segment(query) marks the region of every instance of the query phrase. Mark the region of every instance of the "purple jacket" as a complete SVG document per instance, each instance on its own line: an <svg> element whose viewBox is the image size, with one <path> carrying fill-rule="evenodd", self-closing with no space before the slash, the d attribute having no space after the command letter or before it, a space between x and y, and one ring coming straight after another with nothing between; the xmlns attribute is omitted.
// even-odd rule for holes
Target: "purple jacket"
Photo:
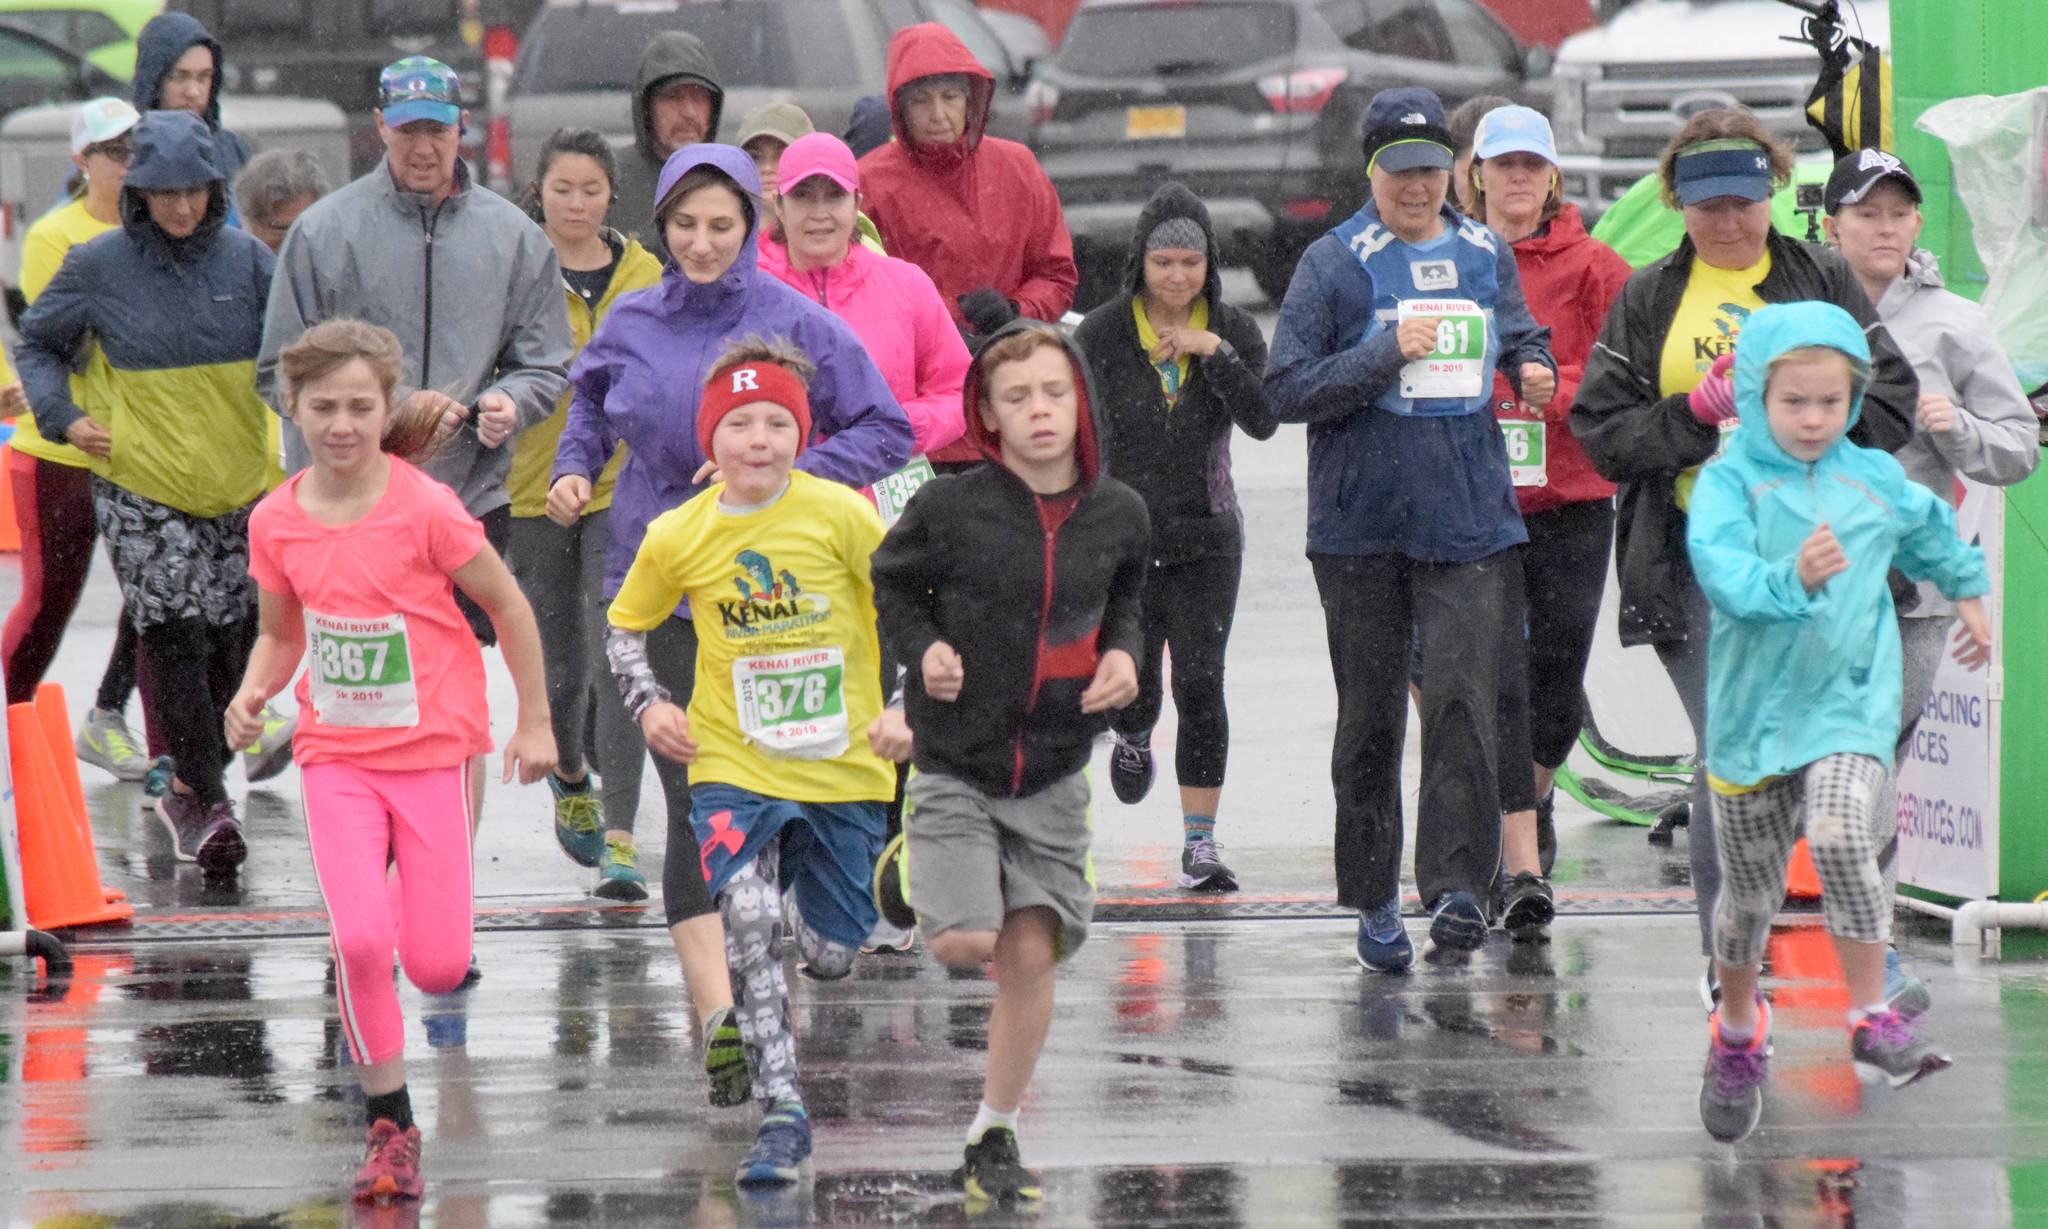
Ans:
<svg viewBox="0 0 2048 1229"><path fill-rule="evenodd" d="M753 335L788 338L818 366L809 391L814 426L811 442L796 462L797 468L855 487L866 486L904 466L912 452L912 430L904 411L854 332L832 313L757 267L757 236L751 230L731 268L715 283L698 285L683 275L662 244L663 274L657 285L619 296L569 373L573 394L552 475L597 476L621 442L629 449L612 497L604 596L616 595L651 520L703 490L691 480L706 459L697 442L696 414L707 369L728 343ZM659 179L656 202L690 169L709 163L759 199L759 177L751 157L738 147L704 143L684 147L669 158Z"/></svg>

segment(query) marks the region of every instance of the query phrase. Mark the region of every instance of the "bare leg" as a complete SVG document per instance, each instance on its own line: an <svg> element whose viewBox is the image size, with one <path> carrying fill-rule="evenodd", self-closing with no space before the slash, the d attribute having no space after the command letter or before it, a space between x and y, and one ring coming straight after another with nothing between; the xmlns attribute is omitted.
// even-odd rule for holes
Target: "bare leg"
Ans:
<svg viewBox="0 0 2048 1229"><path fill-rule="evenodd" d="M1535 764L1534 769L1536 788L1536 794L1539 800L1551 793L1555 783L1556 769L1547 768L1540 764Z"/></svg>
<svg viewBox="0 0 2048 1229"><path fill-rule="evenodd" d="M1861 942L1831 935L1847 982L1852 1009L1872 1007L1887 1002L1884 991L1886 943Z"/></svg>
<svg viewBox="0 0 2048 1229"><path fill-rule="evenodd" d="M1054 1008L1057 920L1051 909L1033 907L1008 914L994 948L994 973L998 989L988 1028L988 1065L982 1101L992 1110L1008 1112L1017 1109L1029 1084L1048 1031Z"/></svg>
<svg viewBox="0 0 2048 1229"><path fill-rule="evenodd" d="M1182 810L1184 815L1204 815L1215 818L1221 795L1221 788L1202 788L1182 786L1180 792Z"/></svg>
<svg viewBox="0 0 2048 1229"><path fill-rule="evenodd" d="M683 970L686 989L700 1024L706 1023L713 1014L734 1004L734 999L727 965L723 921L716 912L685 919L669 928Z"/></svg>
<svg viewBox="0 0 2048 1229"><path fill-rule="evenodd" d="M469 763L470 817L472 837L473 842L479 827L486 780L485 756L480 754L472 757Z"/></svg>
<svg viewBox="0 0 2048 1229"><path fill-rule="evenodd" d="M400 1057L378 1063L359 1065L357 1069L360 1084L366 1095L373 1096L388 1094L396 1091L405 1085L404 1059Z"/></svg>
<svg viewBox="0 0 2048 1229"><path fill-rule="evenodd" d="M1759 1023L1759 1013L1755 999L1761 966L1732 966L1717 960L1718 979L1722 992L1719 1010L1723 1026L1739 1033L1755 1031ZM1880 999L1882 986L1882 950L1879 944L1878 967L1878 982Z"/></svg>
<svg viewBox="0 0 2048 1229"><path fill-rule="evenodd" d="M1541 874L1537 835L1537 819L1535 810L1513 812L1503 817L1502 824L1504 862L1509 875L1525 872Z"/></svg>

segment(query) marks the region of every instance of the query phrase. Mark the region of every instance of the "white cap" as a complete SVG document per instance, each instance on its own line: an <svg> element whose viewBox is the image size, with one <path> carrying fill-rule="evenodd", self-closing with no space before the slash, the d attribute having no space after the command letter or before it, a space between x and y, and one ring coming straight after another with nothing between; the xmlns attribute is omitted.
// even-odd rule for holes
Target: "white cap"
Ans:
<svg viewBox="0 0 2048 1229"><path fill-rule="evenodd" d="M115 97L99 97L83 103L74 117L71 128L71 149L74 155L83 152L88 146L113 139L129 131L139 120L139 114L129 102Z"/></svg>

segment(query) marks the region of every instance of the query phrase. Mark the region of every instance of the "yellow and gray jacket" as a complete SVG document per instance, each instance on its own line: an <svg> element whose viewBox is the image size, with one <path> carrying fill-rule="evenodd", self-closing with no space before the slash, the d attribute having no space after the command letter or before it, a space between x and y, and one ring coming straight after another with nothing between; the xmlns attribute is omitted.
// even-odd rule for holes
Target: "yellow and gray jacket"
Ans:
<svg viewBox="0 0 2048 1229"><path fill-rule="evenodd" d="M111 457L91 468L128 491L194 516L217 517L260 497L276 470L270 414L253 383L274 259L265 244L239 229L226 228L226 184L213 164L212 134L186 112L152 112L135 129L137 150L121 200L122 226L74 248L21 321L17 360L39 431L48 439L63 440L71 424L88 413L112 434ZM175 240L152 221L138 187L194 187L209 186L208 210L194 234ZM87 407L74 402L70 374L95 339L108 363L102 379L91 382Z"/></svg>

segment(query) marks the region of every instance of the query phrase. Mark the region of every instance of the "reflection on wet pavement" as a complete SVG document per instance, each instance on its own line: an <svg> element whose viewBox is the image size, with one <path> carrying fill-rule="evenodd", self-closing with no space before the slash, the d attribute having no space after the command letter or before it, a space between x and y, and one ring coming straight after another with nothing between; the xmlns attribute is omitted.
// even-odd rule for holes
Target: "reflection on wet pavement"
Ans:
<svg viewBox="0 0 2048 1229"><path fill-rule="evenodd" d="M1031 1225L1573 1225L1613 1221L1717 1226L2048 1223L2048 982L2035 951L1996 964L1952 963L1945 945L1916 940L1910 948L1938 1001L1929 1023L1959 1059L1955 1070L1902 1093L1863 1090L1846 1062L1840 995L1824 933L1806 923L1780 928L1769 953L1780 1031L1764 1127L1734 1151L1708 1142L1694 1116L1701 1042L1690 919L1636 916L1561 921L1550 945L1493 944L1468 966L1374 978L1349 963L1347 927L1312 921L1101 926L1067 971L1055 1029L1022 1123L1026 1160L1045 1172L1047 1197ZM969 1223L949 1176L978 1090L992 986L946 974L920 955L879 957L833 986L797 980L806 1090L819 1133L815 1178L778 1198L743 1197L728 1175L752 1137L750 1113L708 1109L676 963L660 930L488 933L478 940L485 976L472 990L430 997L402 988L430 1190L424 1207L360 1215L343 1200L359 1141L360 1098L334 1022L325 944L300 938L86 948L62 1000L29 1002L21 969L0 964L0 1057L15 1092L0 1169L10 1225L872 1225Z"/></svg>

